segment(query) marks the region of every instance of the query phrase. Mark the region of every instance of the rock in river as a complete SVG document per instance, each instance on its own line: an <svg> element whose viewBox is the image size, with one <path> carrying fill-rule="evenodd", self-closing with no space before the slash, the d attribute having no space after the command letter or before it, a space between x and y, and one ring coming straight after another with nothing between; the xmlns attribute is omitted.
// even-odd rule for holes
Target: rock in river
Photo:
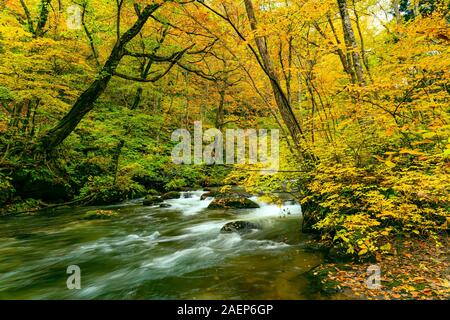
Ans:
<svg viewBox="0 0 450 320"><path fill-rule="evenodd" d="M153 189L149 189L148 191L147 189L147 195L154 196L156 196L160 194L157 190Z"/></svg>
<svg viewBox="0 0 450 320"><path fill-rule="evenodd" d="M231 233L233 232L242 233L240 234L249 232L253 229L260 229L262 228L258 225L254 223L246 221L233 221L235 222L230 222L226 224L221 228L220 232L223 233Z"/></svg>
<svg viewBox="0 0 450 320"><path fill-rule="evenodd" d="M239 191L235 192L221 192L217 190L215 191L209 191L202 194L200 199L203 200L213 197L214 198L248 198L252 197L252 195L248 193Z"/></svg>
<svg viewBox="0 0 450 320"><path fill-rule="evenodd" d="M116 217L120 216L119 215L118 213L111 210L90 210L92 211L87 211L83 216L82 218L87 220L100 219L108 219Z"/></svg>
<svg viewBox="0 0 450 320"><path fill-rule="evenodd" d="M219 193L216 191L208 191L204 193L203 193L200 198L200 200L206 200L208 198L214 197Z"/></svg>
<svg viewBox="0 0 450 320"><path fill-rule="evenodd" d="M235 208L239 209L252 208L259 208L259 205L255 202L251 200L244 197L240 197L238 198L216 198L209 204L208 209L228 209Z"/></svg>
<svg viewBox="0 0 450 320"><path fill-rule="evenodd" d="M181 197L181 196L180 192L175 191L171 191L169 192L168 192L162 195L161 197L163 200L172 199L177 199Z"/></svg>
<svg viewBox="0 0 450 320"><path fill-rule="evenodd" d="M160 198L156 196L147 196L143 201L143 205L146 206L158 204L163 202L163 199Z"/></svg>

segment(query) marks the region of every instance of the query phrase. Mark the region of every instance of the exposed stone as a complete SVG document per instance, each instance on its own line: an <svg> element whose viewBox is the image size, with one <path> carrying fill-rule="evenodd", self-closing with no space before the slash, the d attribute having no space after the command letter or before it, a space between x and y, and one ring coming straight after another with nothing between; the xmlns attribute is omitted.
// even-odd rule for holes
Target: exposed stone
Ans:
<svg viewBox="0 0 450 320"><path fill-rule="evenodd" d="M216 198L209 204L208 209L226 209L235 208L239 209L252 208L259 208L259 205L255 202L249 199L243 197L237 198L232 197L234 198Z"/></svg>
<svg viewBox="0 0 450 320"><path fill-rule="evenodd" d="M177 191L171 191L166 193L161 196L161 199L165 200L172 199L177 199L181 197L181 193Z"/></svg>
<svg viewBox="0 0 450 320"><path fill-rule="evenodd" d="M164 201L160 197L154 196L147 196L143 201L143 205L146 206L158 204Z"/></svg>
<svg viewBox="0 0 450 320"><path fill-rule="evenodd" d="M241 234L243 233L247 233L254 229L260 229L262 228L258 225L254 223L246 221L233 221L235 222L230 222L226 224L221 228L220 232L223 233L229 233L236 232Z"/></svg>
<svg viewBox="0 0 450 320"><path fill-rule="evenodd" d="M154 196L156 196L160 194L157 190L153 189L149 189L148 191L147 189L147 195Z"/></svg>
<svg viewBox="0 0 450 320"><path fill-rule="evenodd" d="M88 210L82 218L86 220L101 219L108 219L118 217L119 215L118 213L111 210L90 210L89 212Z"/></svg>
<svg viewBox="0 0 450 320"><path fill-rule="evenodd" d="M248 198L252 197L252 195L248 193L244 192L221 192L217 190L213 191L209 191L202 194L202 195L200 199L203 200L213 197L214 198Z"/></svg>

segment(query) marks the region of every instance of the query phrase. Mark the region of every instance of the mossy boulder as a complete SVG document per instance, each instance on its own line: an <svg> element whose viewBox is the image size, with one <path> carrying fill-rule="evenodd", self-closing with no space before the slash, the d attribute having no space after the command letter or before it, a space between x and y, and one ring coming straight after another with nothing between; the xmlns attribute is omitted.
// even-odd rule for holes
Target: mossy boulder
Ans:
<svg viewBox="0 0 450 320"><path fill-rule="evenodd" d="M161 199L165 200L172 199L179 199L181 197L181 193L177 191L171 191L166 193L161 196Z"/></svg>
<svg viewBox="0 0 450 320"><path fill-rule="evenodd" d="M155 196L148 196L150 195L146 196L144 200L143 201L143 205L146 206L154 205L159 204L163 202L163 199L159 197Z"/></svg>
<svg viewBox="0 0 450 320"><path fill-rule="evenodd" d="M255 202L251 200L244 197L240 197L236 198L232 197L231 198L225 197L227 198L216 198L209 204L208 209L229 209L234 208L238 209L255 208L259 208L259 205Z"/></svg>
<svg viewBox="0 0 450 320"><path fill-rule="evenodd" d="M160 194L161 193L154 189L150 189L148 190L147 191L147 195L152 196L156 196Z"/></svg>
<svg viewBox="0 0 450 320"><path fill-rule="evenodd" d="M116 212L111 210L89 210L91 211L87 211L83 216L83 219L87 220L102 219L109 219L118 217L120 215Z"/></svg>
<svg viewBox="0 0 450 320"><path fill-rule="evenodd" d="M200 199L203 200L213 197L214 198L248 198L252 197L252 195L248 193L240 191L234 192L221 192L217 190L213 190L215 191L209 191L202 194Z"/></svg>
<svg viewBox="0 0 450 320"><path fill-rule="evenodd" d="M241 234L247 233L255 229L262 229L260 228L262 227L257 224L247 221L233 221L235 222L230 222L226 224L221 228L220 232L223 233L231 233L235 232Z"/></svg>
<svg viewBox="0 0 450 320"><path fill-rule="evenodd" d="M200 200L206 200L208 198L214 197L218 194L220 193L217 191L208 191L204 193L203 193L200 198Z"/></svg>

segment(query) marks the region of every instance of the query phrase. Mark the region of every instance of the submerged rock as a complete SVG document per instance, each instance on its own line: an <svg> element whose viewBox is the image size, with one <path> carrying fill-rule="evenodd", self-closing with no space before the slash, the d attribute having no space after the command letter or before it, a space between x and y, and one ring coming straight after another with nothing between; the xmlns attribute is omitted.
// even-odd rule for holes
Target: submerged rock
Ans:
<svg viewBox="0 0 450 320"><path fill-rule="evenodd" d="M230 233L234 232L241 233L247 233L254 229L261 229L261 226L257 224L251 222L245 221L233 221L235 222L230 222L226 224L221 228L220 232L223 233Z"/></svg>
<svg viewBox="0 0 450 320"><path fill-rule="evenodd" d="M143 205L146 206L158 204L164 201L160 197L154 196L147 196L143 201Z"/></svg>
<svg viewBox="0 0 450 320"><path fill-rule="evenodd" d="M162 195L161 197L163 200L174 199L179 199L181 197L181 193L177 191L172 191L168 192Z"/></svg>
<svg viewBox="0 0 450 320"><path fill-rule="evenodd" d="M171 207L171 205L167 203L161 203L159 207L163 208L167 208Z"/></svg>
<svg viewBox="0 0 450 320"><path fill-rule="evenodd" d="M193 197L193 193L189 192L186 192L182 194L181 197L184 198L191 198Z"/></svg>
<svg viewBox="0 0 450 320"><path fill-rule="evenodd" d="M234 198L235 197L231 198L226 197L228 198L216 198L209 204L208 209L226 209L235 208L239 209L252 208L259 208L260 206L255 202L251 200L244 197Z"/></svg>
<svg viewBox="0 0 450 320"><path fill-rule="evenodd" d="M118 213L111 210L90 210L89 212L88 210L82 218L86 220L99 219L108 219L118 217L119 215Z"/></svg>

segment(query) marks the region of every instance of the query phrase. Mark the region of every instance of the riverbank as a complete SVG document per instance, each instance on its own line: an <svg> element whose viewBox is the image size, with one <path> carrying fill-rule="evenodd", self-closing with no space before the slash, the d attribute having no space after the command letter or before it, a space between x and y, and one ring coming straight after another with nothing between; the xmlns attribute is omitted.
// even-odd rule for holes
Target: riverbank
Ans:
<svg viewBox="0 0 450 320"><path fill-rule="evenodd" d="M448 235L441 238L442 246L438 248L432 243L415 239L406 239L397 241L391 254L377 257L376 261L370 262L357 262L353 261L341 262L326 262L311 270L310 275L320 290L326 293L340 293L358 299L381 300L406 300L410 299L419 300L450 300L449 243ZM379 288L371 289L367 283L369 276L373 274L373 270L368 272L370 266L379 267L381 284Z"/></svg>

